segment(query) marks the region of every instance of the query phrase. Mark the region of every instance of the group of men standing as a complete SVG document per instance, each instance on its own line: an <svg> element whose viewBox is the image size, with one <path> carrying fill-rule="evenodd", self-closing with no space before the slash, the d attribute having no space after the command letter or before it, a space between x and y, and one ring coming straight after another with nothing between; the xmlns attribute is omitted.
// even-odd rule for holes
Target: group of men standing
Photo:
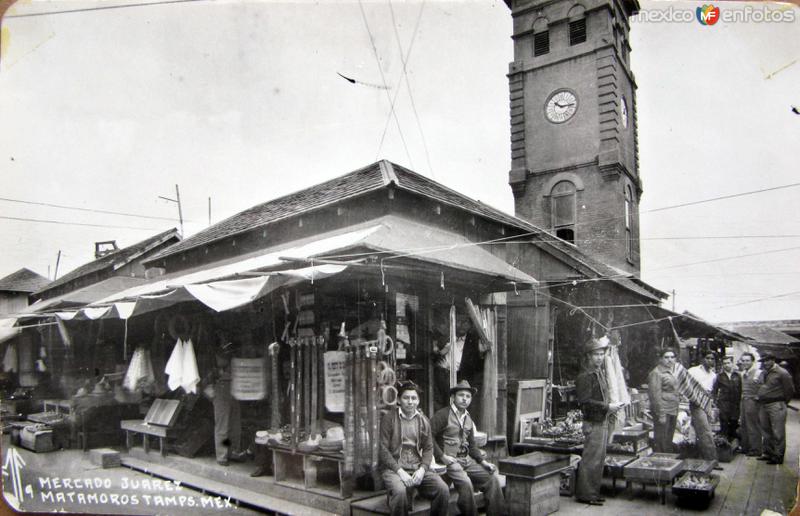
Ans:
<svg viewBox="0 0 800 516"><path fill-rule="evenodd" d="M716 404L719 412L720 434L730 442L738 437L742 452L773 464L783 464L785 450L785 428L787 404L794 394L793 380L787 370L776 364L774 355L766 353L761 358L762 368L756 367L754 354L747 352L742 354L736 369L733 356L723 356L721 373L715 373L716 355L712 350L704 354L701 363L688 369L689 373ZM676 369L676 352L671 349L664 349L659 364L649 374L648 381L651 412L654 418L655 452L670 452L678 408L679 396ZM707 412L695 403L690 403L690 412L701 457L707 460L716 460L716 447Z"/></svg>

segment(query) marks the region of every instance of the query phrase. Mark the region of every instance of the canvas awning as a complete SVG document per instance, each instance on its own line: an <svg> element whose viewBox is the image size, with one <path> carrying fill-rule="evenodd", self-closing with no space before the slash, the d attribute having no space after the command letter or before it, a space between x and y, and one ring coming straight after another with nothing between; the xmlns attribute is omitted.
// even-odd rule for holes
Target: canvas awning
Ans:
<svg viewBox="0 0 800 516"><path fill-rule="evenodd" d="M17 320L16 318L6 318L4 319L0 319L0 343L4 342L10 339L15 337L22 331L14 326Z"/></svg>
<svg viewBox="0 0 800 516"><path fill-rule="evenodd" d="M353 265L353 261L344 256L349 250L373 250L387 264L398 258L417 260L428 264L491 277L505 283L505 290L513 290L515 286L534 285L537 281L476 244L457 234L395 216L386 216L379 219L338 231L299 240L283 245L202 266L188 272L172 274L152 282L120 291L79 310L58 312L57 316L63 319L84 318L91 319L115 317L123 319L185 301L198 301L217 311L224 311L250 303L275 289L285 285L322 279L341 272ZM310 262L310 266L286 269L290 263ZM314 264L314 259L326 262ZM332 263L340 259L343 264Z"/></svg>

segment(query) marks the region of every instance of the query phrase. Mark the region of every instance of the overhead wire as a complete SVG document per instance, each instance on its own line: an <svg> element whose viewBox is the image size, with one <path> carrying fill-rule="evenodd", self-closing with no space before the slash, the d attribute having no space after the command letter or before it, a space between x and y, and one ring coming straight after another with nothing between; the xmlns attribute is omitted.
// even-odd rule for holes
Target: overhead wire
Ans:
<svg viewBox="0 0 800 516"><path fill-rule="evenodd" d="M392 24L400 55L402 64L402 74L401 81L404 77L412 109L422 141L428 167L432 177L436 177L431 163L429 150L414 99L407 71L407 65L420 23L425 5L425 0L422 0L408 51L405 56L401 42L394 11L391 0L388 0L388 3L392 20ZM395 100L399 91L399 87L400 83L398 80L398 86L395 96Z"/></svg>
<svg viewBox="0 0 800 516"><path fill-rule="evenodd" d="M390 95L388 91L388 85L382 68L372 32L363 6L362 0L358 0L358 3L362 17L370 42L370 43L376 63L381 79L387 99L390 104L390 114L394 116L395 122L404 148L410 164L413 168L413 162L395 109ZM383 140L381 140L381 144L379 147L379 153Z"/></svg>
<svg viewBox="0 0 800 516"><path fill-rule="evenodd" d="M164 228L135 227L131 226L97 224L61 221L45 219L36 219L20 217L0 216L0 219L20 221L26 222L45 223L64 225L68 225L105 228L124 229L151 231L159 231Z"/></svg>
<svg viewBox="0 0 800 516"><path fill-rule="evenodd" d="M51 203L33 201L0 197L0 201L7 202L24 204L80 211L97 213L124 216L127 217L134 217L158 220L176 221L174 220L176 219L168 217L152 216L122 212L98 209L78 207Z"/></svg>
<svg viewBox="0 0 800 516"><path fill-rule="evenodd" d="M800 186L800 182L755 190L705 199L656 208L640 211L643 213L651 213L700 204L714 201L734 198L766 192L795 187Z"/></svg>
<svg viewBox="0 0 800 516"><path fill-rule="evenodd" d="M84 8L73 9L22 14L9 15L3 16L4 19L33 17L40 16L96 11L117 9L161 5L208 1L214 0L159 0L161 1L135 3L131 4L124 4Z"/></svg>

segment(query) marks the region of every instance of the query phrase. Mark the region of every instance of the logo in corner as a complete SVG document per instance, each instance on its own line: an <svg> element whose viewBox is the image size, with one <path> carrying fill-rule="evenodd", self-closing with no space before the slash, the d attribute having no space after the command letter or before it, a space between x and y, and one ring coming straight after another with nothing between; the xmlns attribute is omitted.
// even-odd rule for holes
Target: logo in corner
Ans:
<svg viewBox="0 0 800 516"><path fill-rule="evenodd" d="M719 8L709 4L705 4L702 6L696 8L696 15L698 22L702 25L707 26L716 24L719 20L720 16L720 10Z"/></svg>

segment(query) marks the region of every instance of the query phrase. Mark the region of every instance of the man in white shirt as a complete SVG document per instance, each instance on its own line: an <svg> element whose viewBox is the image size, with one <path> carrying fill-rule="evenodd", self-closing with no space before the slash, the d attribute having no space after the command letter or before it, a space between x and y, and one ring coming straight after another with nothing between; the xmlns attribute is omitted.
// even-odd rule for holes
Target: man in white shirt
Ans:
<svg viewBox="0 0 800 516"><path fill-rule="evenodd" d="M695 431L697 442L700 452L701 458L705 460L716 460L716 448L710 424L708 418L708 414L698 405L690 402L690 410L692 421L692 425ZM716 354L712 351L707 351L704 356L703 361L699 365L689 368L688 372L704 388L710 397L716 380L715 366Z"/></svg>

